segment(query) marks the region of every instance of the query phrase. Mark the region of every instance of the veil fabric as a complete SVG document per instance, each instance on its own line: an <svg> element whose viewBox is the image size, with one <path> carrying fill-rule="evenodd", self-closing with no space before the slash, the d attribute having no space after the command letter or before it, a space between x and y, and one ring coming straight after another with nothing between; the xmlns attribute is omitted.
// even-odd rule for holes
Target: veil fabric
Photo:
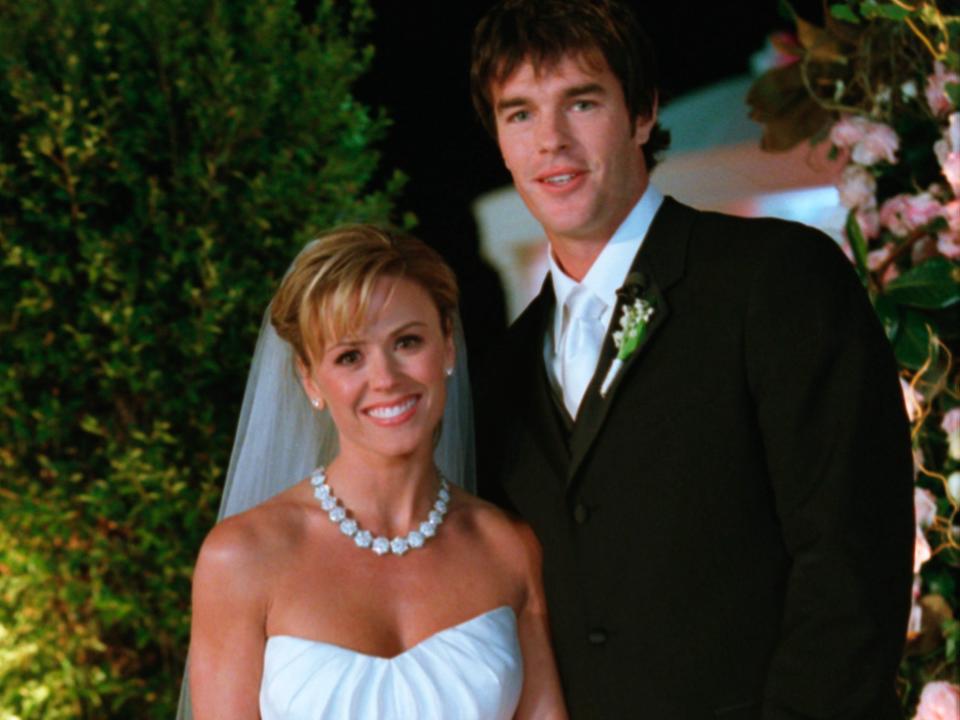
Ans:
<svg viewBox="0 0 960 720"><path fill-rule="evenodd" d="M317 412L310 403L296 375L292 347L278 336L270 322L268 309L264 315L247 382L217 521L252 508L300 481L320 464L328 464L338 452L337 432L328 410ZM435 463L448 481L475 493L476 487L473 418L466 350L461 322L459 316L453 318L456 362L453 374L447 380L447 393L440 437L435 448ZM185 669L176 720L192 720L187 673Z"/></svg>

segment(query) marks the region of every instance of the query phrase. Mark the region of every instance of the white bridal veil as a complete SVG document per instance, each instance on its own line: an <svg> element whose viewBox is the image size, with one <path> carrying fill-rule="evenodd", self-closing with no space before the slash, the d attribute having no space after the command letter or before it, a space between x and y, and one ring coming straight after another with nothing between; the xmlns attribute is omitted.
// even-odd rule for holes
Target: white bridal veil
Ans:
<svg viewBox="0 0 960 720"><path fill-rule="evenodd" d="M336 431L328 411L318 412L311 406L296 375L291 345L279 338L270 322L268 309L264 316L248 378L217 521L253 507L304 478L318 465L329 463L337 453ZM454 324L456 359L454 373L447 381L447 395L440 438L435 449L435 461L448 480L471 491L475 490L475 456L471 398L465 345L460 320L456 316ZM191 720L189 691L185 672L176 720Z"/></svg>

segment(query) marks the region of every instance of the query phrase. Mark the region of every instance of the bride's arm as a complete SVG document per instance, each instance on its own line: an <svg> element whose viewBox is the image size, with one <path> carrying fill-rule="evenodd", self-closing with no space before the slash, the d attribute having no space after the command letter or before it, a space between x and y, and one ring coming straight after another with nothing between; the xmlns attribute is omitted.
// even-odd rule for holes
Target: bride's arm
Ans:
<svg viewBox="0 0 960 720"><path fill-rule="evenodd" d="M525 601L518 619L518 630L524 665L524 683L519 705L515 716L516 720L562 720L567 718L560 682L550 638L546 603L542 584L541 549L538 541L528 526L522 525L520 534L527 560Z"/></svg>
<svg viewBox="0 0 960 720"><path fill-rule="evenodd" d="M193 578L193 601L189 667L189 678L194 720L259 720L259 693L265 644L266 590L257 535L241 517L228 519L213 529L201 548Z"/></svg>

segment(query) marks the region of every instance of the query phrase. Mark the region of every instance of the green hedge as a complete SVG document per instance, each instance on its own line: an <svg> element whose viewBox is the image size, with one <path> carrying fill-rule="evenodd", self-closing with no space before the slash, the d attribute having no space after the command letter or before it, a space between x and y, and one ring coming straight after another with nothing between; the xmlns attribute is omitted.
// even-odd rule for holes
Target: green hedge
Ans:
<svg viewBox="0 0 960 720"><path fill-rule="evenodd" d="M260 317L278 278L298 248L318 230L344 220L385 219L402 180L398 175L379 191L371 187L379 156L371 147L386 132L387 120L354 100L350 87L370 63L373 50L360 44L372 14L365 0L322 2L310 24L303 23L294 3L272 0L0 0L0 625L0 718L173 717L188 634L190 572L199 543L214 519L244 382Z"/></svg>

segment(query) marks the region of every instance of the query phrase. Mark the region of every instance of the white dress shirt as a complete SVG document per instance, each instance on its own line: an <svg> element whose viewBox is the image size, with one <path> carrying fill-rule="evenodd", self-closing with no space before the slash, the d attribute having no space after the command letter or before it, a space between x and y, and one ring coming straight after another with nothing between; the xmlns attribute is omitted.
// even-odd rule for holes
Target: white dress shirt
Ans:
<svg viewBox="0 0 960 720"><path fill-rule="evenodd" d="M623 284L635 257L664 198L663 194L651 184L606 244L580 283L591 291L607 305L601 318L604 328L608 331L617 300L616 292ZM569 295L578 284L561 269L551 249L548 255L549 270L556 300L553 323L549 326L545 337L544 356L548 376L554 391L562 397L560 378L560 341L566 326L565 304Z"/></svg>

